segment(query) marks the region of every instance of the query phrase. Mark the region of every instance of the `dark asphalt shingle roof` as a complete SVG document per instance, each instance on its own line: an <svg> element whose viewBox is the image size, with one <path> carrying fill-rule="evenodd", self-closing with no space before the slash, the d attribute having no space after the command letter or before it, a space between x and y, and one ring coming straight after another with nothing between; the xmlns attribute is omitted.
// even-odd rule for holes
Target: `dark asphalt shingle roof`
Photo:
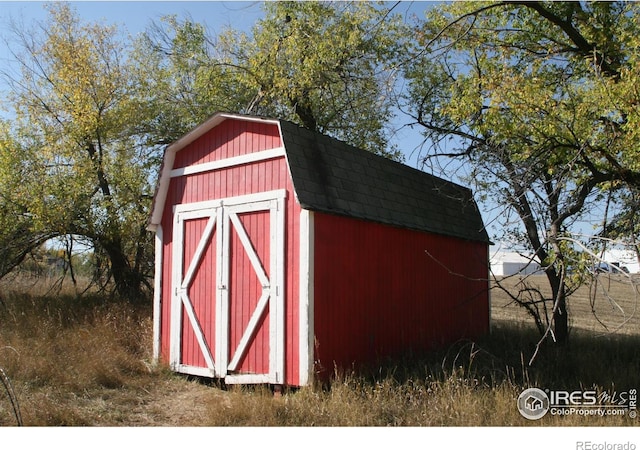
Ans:
<svg viewBox="0 0 640 450"><path fill-rule="evenodd" d="M295 190L301 206L306 209L358 218L401 227L476 241L489 242L480 213L469 189L402 164L354 147L332 138L307 130L287 121L279 121Z"/></svg>

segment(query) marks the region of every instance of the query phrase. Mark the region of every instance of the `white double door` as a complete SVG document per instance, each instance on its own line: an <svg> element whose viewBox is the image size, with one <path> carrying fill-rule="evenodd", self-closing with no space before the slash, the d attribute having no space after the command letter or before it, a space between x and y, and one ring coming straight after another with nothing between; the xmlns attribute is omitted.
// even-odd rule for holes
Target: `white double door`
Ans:
<svg viewBox="0 0 640 450"><path fill-rule="evenodd" d="M172 273L172 291L170 329L170 362L174 370L185 373L222 378L228 383L283 383L284 359L284 255L285 190L274 191L210 201L178 205L174 209Z"/></svg>

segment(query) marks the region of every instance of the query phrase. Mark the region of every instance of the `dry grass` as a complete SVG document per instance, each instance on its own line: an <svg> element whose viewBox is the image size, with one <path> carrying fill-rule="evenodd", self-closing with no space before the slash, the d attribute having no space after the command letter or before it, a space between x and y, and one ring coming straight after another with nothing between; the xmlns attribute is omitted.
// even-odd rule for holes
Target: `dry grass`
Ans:
<svg viewBox="0 0 640 450"><path fill-rule="evenodd" d="M585 282L577 291L573 293L568 301L568 305L570 324L574 331L585 331L593 333L597 336L609 334L621 334L640 335L640 275L627 276L606 274L599 274L598 276ZM492 317L497 320L527 322L531 322L525 310L512 303L511 299L495 286L492 292ZM513 294L525 284L541 290L546 296L550 296L550 290L544 276L536 275L523 278L517 277L505 278L499 281Z"/></svg>
<svg viewBox="0 0 640 450"><path fill-rule="evenodd" d="M0 365L11 379L25 426L42 426L382 426L625 426L639 424L627 417L547 416L533 423L521 417L516 408L516 399L524 388L533 386L572 390L579 389L622 390L637 386L640 362L635 355L640 340L638 324L631 319L622 333L595 336L590 308L571 301L574 328L570 343L566 348L543 347L534 365L528 368L526 362L538 337L525 315L496 291L493 297L494 326L492 335L475 342L463 341L430 355L407 355L358 373L338 374L330 387L314 386L285 392L277 397L266 387L224 387L192 380L151 364L151 308L106 301L97 294L78 299L70 290L55 294L35 286L27 293L24 285L16 281L0 284ZM0 385L0 425L16 425L16 420L7 396ZM623 285L611 285L610 294L629 308L635 296L628 296ZM621 319L614 310L607 324L617 324Z"/></svg>

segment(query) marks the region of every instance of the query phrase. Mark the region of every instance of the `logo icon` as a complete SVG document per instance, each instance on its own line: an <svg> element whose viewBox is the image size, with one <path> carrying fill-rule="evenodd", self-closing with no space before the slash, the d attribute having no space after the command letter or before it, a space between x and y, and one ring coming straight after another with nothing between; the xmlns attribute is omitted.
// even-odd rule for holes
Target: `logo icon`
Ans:
<svg viewBox="0 0 640 450"><path fill-rule="evenodd" d="M547 394L539 388L528 388L523 391L518 398L517 403L520 414L527 419L532 420L536 420L541 418L548 412L550 403Z"/></svg>

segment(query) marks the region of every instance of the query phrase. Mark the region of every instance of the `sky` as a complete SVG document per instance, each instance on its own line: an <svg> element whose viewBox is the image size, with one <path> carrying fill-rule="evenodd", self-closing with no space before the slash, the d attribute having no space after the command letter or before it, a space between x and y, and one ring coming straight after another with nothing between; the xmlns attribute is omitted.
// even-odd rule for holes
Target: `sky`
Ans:
<svg viewBox="0 0 640 450"><path fill-rule="evenodd" d="M227 25L237 28L250 27L258 18L262 17L261 2L239 1L76 1L71 2L82 18L88 21L103 21L108 24L122 25L133 35L143 31L153 20L157 20L164 15L175 14L182 16L189 15L197 21L203 22L212 27L219 27ZM19 19L24 18L26 23L33 20L41 20L46 18L46 12L42 6L47 2L35 1L0 1L1 15L0 28L4 28L9 18Z"/></svg>
<svg viewBox="0 0 640 450"><path fill-rule="evenodd" d="M251 27L263 16L262 2L258 1L159 1L155 0L139 1L96 1L87 0L68 2L75 8L82 20L89 22L102 22L108 25L117 25L119 29L133 37L142 32L154 22L166 15L175 14L181 17L189 17L204 24L208 30L214 33L224 28L230 27L237 30L250 31ZM46 22L47 14L44 6L48 2L36 1L0 1L0 65L6 67L13 59L5 43L5 39L11 39L10 25L13 20L28 30L38 22ZM436 2L424 1L403 1L395 8L395 12L409 16L413 14L423 15L424 10ZM0 79L0 93L4 90Z"/></svg>
<svg viewBox="0 0 640 450"><path fill-rule="evenodd" d="M158 21L164 16L174 14L180 17L189 17L206 25L207 29L213 31L228 27L244 30L249 30L254 23L263 16L261 2L253 1L97 1L69 1L83 21L103 23L107 25L116 25L123 34L134 37L149 27L154 21ZM47 13L45 6L48 2L38 1L0 1L0 67L5 68L10 67L14 59L7 44L12 42L11 24L14 22L24 29L35 29L37 22L46 23ZM0 98L0 117L5 118L10 117L1 103L3 98ZM5 95L7 88L0 77L0 96Z"/></svg>

